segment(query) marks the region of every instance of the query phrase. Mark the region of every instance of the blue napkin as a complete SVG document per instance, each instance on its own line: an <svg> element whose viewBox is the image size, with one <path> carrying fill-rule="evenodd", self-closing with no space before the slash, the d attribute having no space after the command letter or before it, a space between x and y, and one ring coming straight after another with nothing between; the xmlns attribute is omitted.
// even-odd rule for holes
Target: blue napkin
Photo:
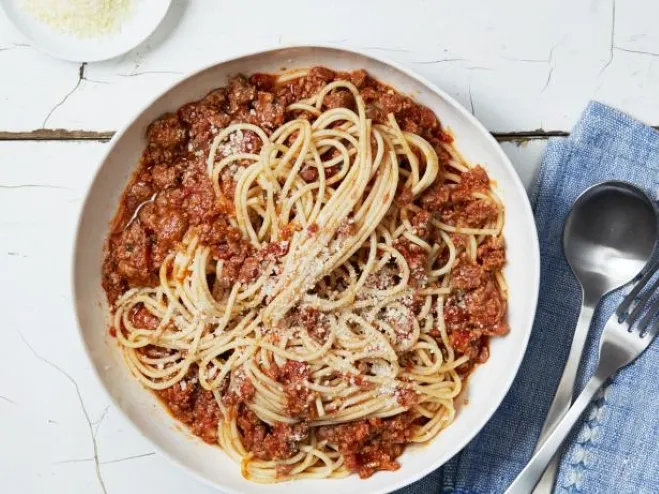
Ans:
<svg viewBox="0 0 659 494"><path fill-rule="evenodd" d="M526 463L531 456L567 357L579 309L579 287L563 256L561 242L564 221L572 204L581 192L594 183L612 179L625 180L641 186L656 200L659 192L659 133L623 113L596 102L590 102L569 138L552 139L549 143L536 184L531 195L540 240L541 266L540 300L528 349L517 378L498 411L482 431L466 448L443 467L407 488L400 490L398 494L447 493L462 494L503 492ZM563 451L555 493L659 493L659 342L655 341L642 356L607 385L576 426ZM604 323L623 296L622 290L607 297L598 308L586 345L577 383L579 392L594 370L599 339Z"/></svg>

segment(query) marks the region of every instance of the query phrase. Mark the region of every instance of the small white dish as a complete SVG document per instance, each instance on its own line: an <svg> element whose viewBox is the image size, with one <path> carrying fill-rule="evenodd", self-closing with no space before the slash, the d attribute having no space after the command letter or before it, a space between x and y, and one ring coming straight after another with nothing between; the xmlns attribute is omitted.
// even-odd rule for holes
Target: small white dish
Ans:
<svg viewBox="0 0 659 494"><path fill-rule="evenodd" d="M64 33L33 17L21 7L21 0L0 0L0 5L4 10L8 19L29 41L34 47L47 54L56 58L76 62L95 62L114 58L127 52L136 47L150 36L163 20L168 11L172 0L133 0L131 7L131 11L121 24L116 32L93 38L82 38L72 34Z"/></svg>

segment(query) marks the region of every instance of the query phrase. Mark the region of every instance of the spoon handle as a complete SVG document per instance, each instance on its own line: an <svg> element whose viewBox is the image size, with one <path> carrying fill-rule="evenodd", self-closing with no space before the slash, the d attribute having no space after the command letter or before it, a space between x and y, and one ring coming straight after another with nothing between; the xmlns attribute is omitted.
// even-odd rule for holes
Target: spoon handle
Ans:
<svg viewBox="0 0 659 494"><path fill-rule="evenodd" d="M575 381L592 318L598 300L594 301L585 296L574 333L571 347L564 370L543 426L535 451L537 452L550 434L569 409L572 402ZM558 458L554 458L532 494L552 494L553 488L558 469Z"/></svg>

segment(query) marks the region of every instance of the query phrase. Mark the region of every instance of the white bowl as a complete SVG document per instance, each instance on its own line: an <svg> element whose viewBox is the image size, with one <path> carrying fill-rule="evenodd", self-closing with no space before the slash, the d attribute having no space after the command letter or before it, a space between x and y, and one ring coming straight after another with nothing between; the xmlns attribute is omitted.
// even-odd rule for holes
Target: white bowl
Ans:
<svg viewBox="0 0 659 494"><path fill-rule="evenodd" d="M74 257L74 297L81 334L94 368L115 403L144 436L151 440L158 450L199 478L225 492L238 493L276 493L309 492L320 494L382 493L400 488L417 480L439 467L457 453L479 432L501 403L515 377L526 349L535 313L539 282L539 251L536 228L525 190L510 162L490 133L468 112L449 96L429 82L393 63L348 50L328 47L290 47L252 54L213 65L186 77L136 113L135 118L116 134L110 144L86 199L79 222ZM509 335L491 340L491 357L471 375L467 389L468 405L461 407L453 424L428 445L408 448L400 459L401 468L394 472L379 472L365 481L353 476L338 480L307 480L268 485L254 484L242 478L239 467L218 448L206 444L181 430L152 394L144 389L129 373L121 358L117 345L107 334L106 318L107 302L101 286L101 266L108 225L118 206L121 194L136 166L146 143L145 132L150 122L165 112L174 111L183 104L201 98L213 88L225 85L228 76L239 73L275 72L320 64L338 70L365 69L377 79L391 85L432 109L444 125L454 132L457 147L469 162L485 164L507 209L504 230L508 259L505 274L509 287Z"/></svg>

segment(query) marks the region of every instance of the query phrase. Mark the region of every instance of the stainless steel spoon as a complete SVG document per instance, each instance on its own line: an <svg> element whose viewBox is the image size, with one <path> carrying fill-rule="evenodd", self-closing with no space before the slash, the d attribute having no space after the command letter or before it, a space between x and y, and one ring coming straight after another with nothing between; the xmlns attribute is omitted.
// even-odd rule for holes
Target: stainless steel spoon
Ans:
<svg viewBox="0 0 659 494"><path fill-rule="evenodd" d="M642 190L628 182L610 181L593 186L580 195L574 204L566 222L563 234L564 253L571 268L582 288L582 305L567 362L536 447L537 451L571 405L576 377L589 328L595 309L604 295L628 283L642 271L650 259L657 236L657 216L652 202ZM535 489L533 494L550 494L553 490L558 464L558 457L554 457Z"/></svg>

